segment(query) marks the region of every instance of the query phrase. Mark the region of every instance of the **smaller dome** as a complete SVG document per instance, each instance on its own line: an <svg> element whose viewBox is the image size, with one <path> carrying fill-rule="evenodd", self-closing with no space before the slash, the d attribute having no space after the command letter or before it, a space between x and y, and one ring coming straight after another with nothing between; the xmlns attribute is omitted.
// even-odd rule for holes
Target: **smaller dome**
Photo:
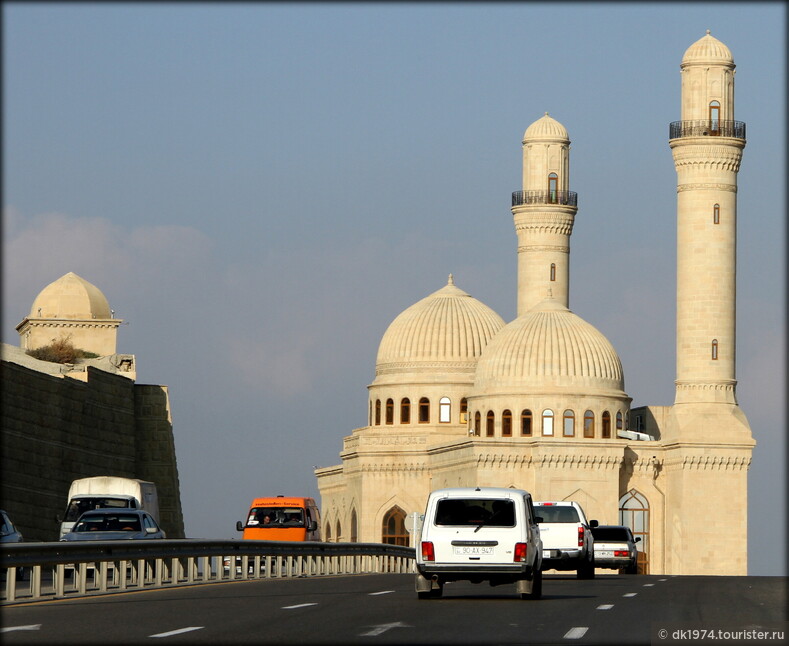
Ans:
<svg viewBox="0 0 789 646"><path fill-rule="evenodd" d="M389 326L380 342L376 364L376 375L386 374L441 371L451 364L456 369L473 371L484 347L504 325L503 319L490 308L454 285L451 273L447 285L419 301L399 314Z"/></svg>
<svg viewBox="0 0 789 646"><path fill-rule="evenodd" d="M108 301L102 292L95 286L74 273L69 272L43 289L35 299L30 311L29 318L53 318L78 320L97 319L112 319L113 317Z"/></svg>
<svg viewBox="0 0 789 646"><path fill-rule="evenodd" d="M546 112L544 116L533 123L526 129L523 137L524 143L528 140L545 139L566 141L569 142L569 136L565 127L560 123L554 119Z"/></svg>
<svg viewBox="0 0 789 646"><path fill-rule="evenodd" d="M726 63L724 64L734 65L733 57L728 47L717 39L711 36L710 30L707 30L706 35L691 45L686 51L682 60L683 65L690 64L709 63L714 64Z"/></svg>

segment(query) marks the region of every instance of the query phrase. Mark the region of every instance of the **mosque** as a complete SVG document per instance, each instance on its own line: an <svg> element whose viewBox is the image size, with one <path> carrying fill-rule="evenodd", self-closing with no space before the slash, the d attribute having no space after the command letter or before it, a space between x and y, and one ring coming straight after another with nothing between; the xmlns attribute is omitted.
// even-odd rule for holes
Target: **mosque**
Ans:
<svg viewBox="0 0 789 646"><path fill-rule="evenodd" d="M640 537L639 571L652 574L747 575L747 474L755 444L746 417L737 404L735 370L736 178L745 144L745 124L734 120L734 62L729 48L708 33L688 48L681 62L681 120L670 124L669 144L677 173L677 229L676 372L674 405L631 407L618 354L606 337L569 308L569 242L577 209L577 194L570 190L570 140L566 128L547 113L528 127L523 137L523 189L512 194L512 210L517 238L517 318L509 323L449 279L447 284L397 315L379 344L373 383L369 385L368 425L343 438L340 465L315 470L322 501L323 540L410 544L410 518L422 512L429 492L440 487L484 485L527 489L536 500L575 500L600 524L626 524Z"/></svg>

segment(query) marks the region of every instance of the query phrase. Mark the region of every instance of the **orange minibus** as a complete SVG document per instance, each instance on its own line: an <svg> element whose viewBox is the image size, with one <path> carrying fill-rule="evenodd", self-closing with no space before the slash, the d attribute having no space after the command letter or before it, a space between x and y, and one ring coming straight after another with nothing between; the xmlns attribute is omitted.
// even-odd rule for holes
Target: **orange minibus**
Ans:
<svg viewBox="0 0 789 646"><path fill-rule="evenodd" d="M320 514L314 499L306 497L287 497L279 495L275 497L254 498L252 502L245 523L238 521L236 527L237 531L243 531L243 540L300 541L320 541Z"/></svg>

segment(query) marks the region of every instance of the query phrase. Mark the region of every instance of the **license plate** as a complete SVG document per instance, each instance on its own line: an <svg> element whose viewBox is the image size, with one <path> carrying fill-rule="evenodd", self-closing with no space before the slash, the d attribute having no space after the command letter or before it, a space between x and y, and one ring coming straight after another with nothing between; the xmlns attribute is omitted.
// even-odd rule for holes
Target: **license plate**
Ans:
<svg viewBox="0 0 789 646"><path fill-rule="evenodd" d="M481 555L490 555L494 553L494 546L487 547L475 546L455 546L453 549L455 555L468 555L472 556Z"/></svg>
<svg viewBox="0 0 789 646"><path fill-rule="evenodd" d="M615 555L613 551L601 551L599 550L595 552L595 556L601 558L611 558Z"/></svg>

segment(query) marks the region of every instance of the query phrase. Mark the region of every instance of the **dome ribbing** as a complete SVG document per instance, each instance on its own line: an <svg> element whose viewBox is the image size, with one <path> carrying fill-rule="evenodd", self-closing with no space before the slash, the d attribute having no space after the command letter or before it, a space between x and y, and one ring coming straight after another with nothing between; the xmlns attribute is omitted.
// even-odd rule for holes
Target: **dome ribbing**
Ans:
<svg viewBox="0 0 789 646"><path fill-rule="evenodd" d="M717 39L712 37L708 29L706 35L691 45L686 51L682 60L683 65L691 63L722 63L729 64L733 66L734 62L731 52L727 46Z"/></svg>
<svg viewBox="0 0 789 646"><path fill-rule="evenodd" d="M93 319L109 319L113 318L109 304L106 298L99 288L72 272L69 272L44 288L38 295L34 301L30 311L29 318L50 318L84 320Z"/></svg>

